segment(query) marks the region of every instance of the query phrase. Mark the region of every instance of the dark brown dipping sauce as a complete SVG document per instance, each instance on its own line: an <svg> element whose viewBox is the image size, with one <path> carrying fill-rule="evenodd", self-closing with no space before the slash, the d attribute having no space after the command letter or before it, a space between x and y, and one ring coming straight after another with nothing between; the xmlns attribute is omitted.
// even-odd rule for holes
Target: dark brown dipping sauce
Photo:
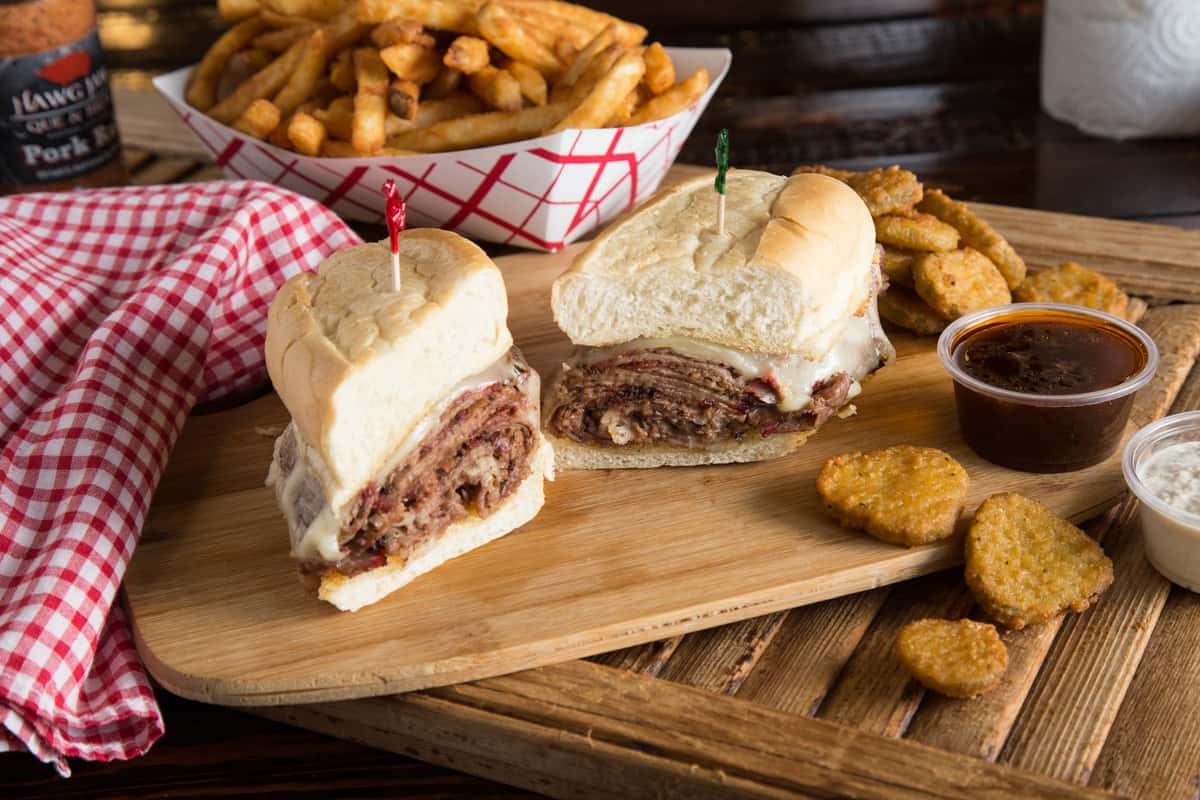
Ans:
<svg viewBox="0 0 1200 800"><path fill-rule="evenodd" d="M1049 320L1004 322L969 333L954 351L954 361L969 375L992 386L1012 391L1042 395L1063 395L1084 393L1117 386L1132 377L1145 366L1146 355L1137 341L1129 339L1122 331L1112 331L1081 323Z"/></svg>
<svg viewBox="0 0 1200 800"><path fill-rule="evenodd" d="M951 356L957 366L968 375L989 386L1033 396L1025 398L1001 398L955 380L956 405L963 438L974 451L993 463L1030 472L1064 472L1091 466L1110 456L1120 443L1136 392L1112 399L1064 405L1039 404L1038 397L1084 394L1116 387L1143 371L1150 357L1140 340L1116 325L1103 320L1061 311L1021 311L1018 306L1010 313L989 319L962 332L955 340Z"/></svg>

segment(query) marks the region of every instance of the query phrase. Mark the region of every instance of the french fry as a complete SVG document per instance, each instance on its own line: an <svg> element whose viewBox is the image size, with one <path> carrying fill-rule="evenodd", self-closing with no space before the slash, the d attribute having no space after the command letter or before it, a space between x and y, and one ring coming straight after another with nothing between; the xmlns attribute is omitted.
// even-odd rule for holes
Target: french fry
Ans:
<svg viewBox="0 0 1200 800"><path fill-rule="evenodd" d="M264 23L255 17L238 23L218 39L205 55L193 73L185 95L187 102L194 107L207 112L216 104L217 84L230 59L239 51L246 47L265 27ZM231 120L238 115L232 115Z"/></svg>
<svg viewBox="0 0 1200 800"><path fill-rule="evenodd" d="M468 84L472 92L487 105L498 110L516 110L522 107L522 96L520 86L516 78L507 71L489 65L467 77Z"/></svg>
<svg viewBox="0 0 1200 800"><path fill-rule="evenodd" d="M563 66L549 49L538 41L497 2L486 2L477 14L477 22L482 37L506 55L515 60L529 63L547 76L556 76L562 73Z"/></svg>
<svg viewBox="0 0 1200 800"><path fill-rule="evenodd" d="M332 85L336 87L339 91L347 93L352 93L356 90L353 64L348 60L343 61L337 61L331 65L329 72L329 79Z"/></svg>
<svg viewBox="0 0 1200 800"><path fill-rule="evenodd" d="M403 19L390 19L376 26L370 33L370 42L380 49L399 43L414 43L431 48L436 45L435 39L429 34L424 32L423 26L418 21Z"/></svg>
<svg viewBox="0 0 1200 800"><path fill-rule="evenodd" d="M478 31L475 16L477 4L458 0L356 0L354 7L357 19L365 23L380 23L396 17L417 21L427 28L477 35Z"/></svg>
<svg viewBox="0 0 1200 800"><path fill-rule="evenodd" d="M243 19L257 13L260 8L259 0L218 0L217 5L218 14L225 20L235 21Z"/></svg>
<svg viewBox="0 0 1200 800"><path fill-rule="evenodd" d="M418 84L424 84L436 77L441 66L436 51L413 43L401 43L378 51L379 56L388 69L397 77L413 81Z"/></svg>
<svg viewBox="0 0 1200 800"><path fill-rule="evenodd" d="M264 9L283 16L299 17L307 19L324 20L329 19L337 13L341 6L340 0L260 0Z"/></svg>
<svg viewBox="0 0 1200 800"><path fill-rule="evenodd" d="M436 152L458 150L517 141L535 136L567 114L571 107L566 101L524 108L514 111L497 111L458 117L406 132L389 141L389 146L420 152Z"/></svg>
<svg viewBox="0 0 1200 800"><path fill-rule="evenodd" d="M313 94L325 71L326 60L325 34L323 29L317 29L308 38L298 60L287 82L274 98L274 103L279 109L282 115L288 116L303 102Z"/></svg>
<svg viewBox="0 0 1200 800"><path fill-rule="evenodd" d="M368 47L355 49L353 56L357 88L353 106L351 142L356 150L365 155L372 153L384 145L386 139L387 95L389 76L379 51Z"/></svg>
<svg viewBox="0 0 1200 800"><path fill-rule="evenodd" d="M345 105L341 105L337 101L326 109L318 109L312 112L312 116L324 125L329 138L337 139L343 141L349 141L352 135L353 103L353 98L338 98L348 101Z"/></svg>
<svg viewBox="0 0 1200 800"><path fill-rule="evenodd" d="M283 149L292 149L293 147L291 142L287 135L287 128L291 121L291 118L284 118L271 132L267 137L266 141L273 146Z"/></svg>
<svg viewBox="0 0 1200 800"><path fill-rule="evenodd" d="M577 51L585 46L605 25L601 25L594 29L576 24L568 19L548 15L534 8L501 0L509 14L523 24L532 35L553 51L563 64L570 64L570 58L563 58L557 50L557 42L562 41L570 45L573 51Z"/></svg>
<svg viewBox="0 0 1200 800"><path fill-rule="evenodd" d="M533 105L545 105L547 101L547 84L545 78L540 71L530 65L520 61L513 61L505 68L517 81L520 87L521 94Z"/></svg>
<svg viewBox="0 0 1200 800"><path fill-rule="evenodd" d="M455 92L442 99L421 101L414 123L414 127L426 127L442 121L471 114L483 113L487 109L480 100L475 96L466 92Z"/></svg>
<svg viewBox="0 0 1200 800"><path fill-rule="evenodd" d="M443 65L468 75L479 71L489 64L489 47L486 41L477 37L464 35L458 37L452 41L442 58Z"/></svg>
<svg viewBox="0 0 1200 800"><path fill-rule="evenodd" d="M396 79L391 82L388 92L388 103L393 114L402 119L411 121L415 119L419 105L420 87L414 82L404 79Z"/></svg>
<svg viewBox="0 0 1200 800"><path fill-rule="evenodd" d="M673 87L649 100L634 112L633 116L628 120L627 125L637 125L665 118L677 113L695 102L703 95L709 84L709 77L707 71L701 67L685 80Z"/></svg>
<svg viewBox="0 0 1200 800"><path fill-rule="evenodd" d="M233 93L239 85L255 73L266 66L277 57L277 54L258 48L253 48L240 51L230 58L217 83L216 98L218 102Z"/></svg>
<svg viewBox="0 0 1200 800"><path fill-rule="evenodd" d="M324 143L320 154L322 157L339 158L361 158L366 156L377 157L387 156L394 157L413 155L419 154L417 152L388 146L382 147L371 153L367 154L360 152L347 142L327 139Z"/></svg>
<svg viewBox="0 0 1200 800"><path fill-rule="evenodd" d="M244 81L233 93L208 110L210 117L229 125L239 117L254 101L274 94L284 85L299 59L306 42L299 41L269 64Z"/></svg>
<svg viewBox="0 0 1200 800"><path fill-rule="evenodd" d="M303 25L296 25L283 28L272 29L258 35L252 42L252 46L275 52L283 52L297 41L307 38L318 27L314 22Z"/></svg>
<svg viewBox="0 0 1200 800"><path fill-rule="evenodd" d="M287 137L298 152L304 155L311 156L319 155L327 137L327 132L325 126L311 115L301 112L297 112L292 117L286 128Z"/></svg>
<svg viewBox="0 0 1200 800"><path fill-rule="evenodd" d="M602 127L617 111L619 106L636 87L645 73L645 65L641 51L631 50L620 57L609 71L597 81L586 97L564 118L548 129L546 133L555 133L564 129Z"/></svg>
<svg viewBox="0 0 1200 800"><path fill-rule="evenodd" d="M604 127L622 127L632 115L637 106L642 102L641 94L636 86L618 104L612 114L604 125Z"/></svg>
<svg viewBox="0 0 1200 800"><path fill-rule="evenodd" d="M385 122L385 138L390 138L412 130L417 127L414 121L402 118L393 113L388 113Z"/></svg>
<svg viewBox="0 0 1200 800"><path fill-rule="evenodd" d="M552 49L556 57L564 64L570 65L574 60L579 51L579 47L575 46L571 41L563 37L556 37Z"/></svg>
<svg viewBox="0 0 1200 800"><path fill-rule="evenodd" d="M656 95L660 94L673 86L676 80L674 65L661 43L655 42L644 49L643 58L646 68L643 81L652 93Z"/></svg>
<svg viewBox="0 0 1200 800"><path fill-rule="evenodd" d="M589 41L578 52L558 81L557 86L572 87L576 83L590 63L599 53L612 44L615 37L616 29L614 25L609 25L604 28Z"/></svg>
<svg viewBox="0 0 1200 800"><path fill-rule="evenodd" d="M528 14L535 14L548 20L556 19L563 20L572 25L586 30L594 34L610 24L616 24L616 37L618 42L624 46L629 47L640 45L647 35L646 29L641 26L583 6L552 0L504 0L506 8L515 14L522 10Z"/></svg>
<svg viewBox="0 0 1200 800"><path fill-rule="evenodd" d="M275 28L284 28L292 26L312 24L313 20L300 16L282 14L266 8L262 8L259 12L258 17L270 27Z"/></svg>
<svg viewBox="0 0 1200 800"><path fill-rule="evenodd" d="M355 44L368 29L368 25L355 19L353 8L348 6L340 11L323 26L327 54L339 53Z"/></svg>
<svg viewBox="0 0 1200 800"><path fill-rule="evenodd" d="M460 87L463 76L461 71L443 65L438 74L431 82L424 86L423 97L430 99L441 99L456 91Z"/></svg>
<svg viewBox="0 0 1200 800"><path fill-rule="evenodd" d="M257 139L264 139L279 125L281 118L280 110L271 101L260 98L251 103L232 125L233 128Z"/></svg>

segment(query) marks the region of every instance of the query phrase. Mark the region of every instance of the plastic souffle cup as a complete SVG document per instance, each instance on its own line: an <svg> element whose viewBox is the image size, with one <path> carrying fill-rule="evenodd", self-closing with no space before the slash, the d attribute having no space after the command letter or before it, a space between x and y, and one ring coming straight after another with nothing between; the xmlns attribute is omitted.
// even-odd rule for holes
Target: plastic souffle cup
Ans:
<svg viewBox="0 0 1200 800"><path fill-rule="evenodd" d="M1140 501L1138 514L1143 534L1147 559L1156 570L1170 581L1192 591L1200 591L1200 515L1172 505L1153 492L1144 480L1145 468L1150 458L1173 445L1186 442L1200 442L1200 411L1191 411L1165 417L1142 428L1128 443L1124 451L1122 464L1124 477L1129 488ZM1200 494L1200 468L1193 475L1180 474L1180 482L1193 481L1196 492Z"/></svg>

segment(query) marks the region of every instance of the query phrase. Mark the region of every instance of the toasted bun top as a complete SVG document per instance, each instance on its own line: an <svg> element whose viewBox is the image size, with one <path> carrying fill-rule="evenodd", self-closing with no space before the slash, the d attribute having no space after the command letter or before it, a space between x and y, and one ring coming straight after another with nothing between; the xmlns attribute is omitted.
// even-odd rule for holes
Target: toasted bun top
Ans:
<svg viewBox="0 0 1200 800"><path fill-rule="evenodd" d="M317 273L301 273L285 283L270 306L266 340L266 363L274 386L295 421L298 432L323 463L315 464L331 506L338 510L386 461L389 453L452 386L484 370L508 352L513 343L507 327L507 300L501 272L478 246L454 233L431 229L413 229L400 234L401 291L392 292L390 251L386 243L365 244L334 253L320 265Z"/></svg>
<svg viewBox="0 0 1200 800"><path fill-rule="evenodd" d="M597 238L555 283L551 300L557 323L577 345L604 346L641 338L694 337L749 352L796 353L818 359L835 343L848 317L860 312L874 290L874 228L868 209L854 191L837 180L818 174L802 174L786 178L759 171L733 170L728 173L725 234L716 233L717 197L709 175L668 188Z"/></svg>

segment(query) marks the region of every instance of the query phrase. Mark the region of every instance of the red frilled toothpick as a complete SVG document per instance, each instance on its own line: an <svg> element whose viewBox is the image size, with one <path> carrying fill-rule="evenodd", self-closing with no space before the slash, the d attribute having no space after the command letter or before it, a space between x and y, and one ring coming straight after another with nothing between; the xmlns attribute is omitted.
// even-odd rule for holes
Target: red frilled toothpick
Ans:
<svg viewBox="0 0 1200 800"><path fill-rule="evenodd" d="M406 208L405 201L399 194L394 180L389 179L384 184L382 188L386 198L386 207L385 216L389 234L392 266L392 291L400 291L399 244L399 235L406 227Z"/></svg>

